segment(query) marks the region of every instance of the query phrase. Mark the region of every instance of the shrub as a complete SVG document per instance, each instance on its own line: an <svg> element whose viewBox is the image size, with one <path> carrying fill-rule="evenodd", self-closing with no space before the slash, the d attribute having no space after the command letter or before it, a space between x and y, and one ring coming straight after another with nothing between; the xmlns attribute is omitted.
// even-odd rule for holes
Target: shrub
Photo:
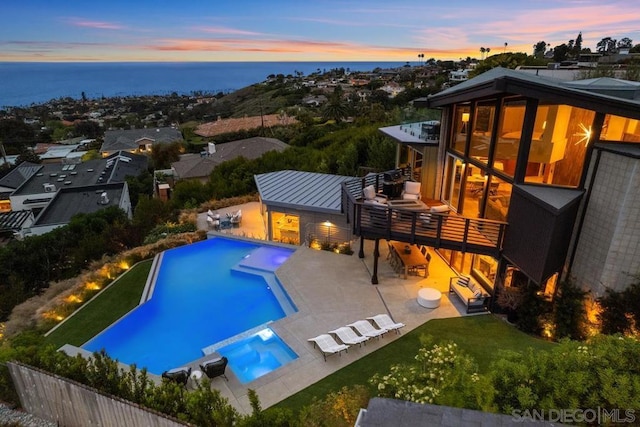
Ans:
<svg viewBox="0 0 640 427"><path fill-rule="evenodd" d="M322 400L315 399L310 405L303 408L300 414L300 420L302 425L310 427L330 426L341 427L354 426L360 409L367 406L369 398L369 393L367 388L362 385L355 385L353 386L344 386L339 391L330 393Z"/></svg>

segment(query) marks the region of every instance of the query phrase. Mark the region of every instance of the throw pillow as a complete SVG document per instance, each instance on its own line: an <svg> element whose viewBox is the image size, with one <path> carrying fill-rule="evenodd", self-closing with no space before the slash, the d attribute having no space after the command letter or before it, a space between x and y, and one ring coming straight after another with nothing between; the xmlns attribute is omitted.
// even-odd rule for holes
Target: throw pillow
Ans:
<svg viewBox="0 0 640 427"><path fill-rule="evenodd" d="M461 276L457 278L457 284L461 286L468 287L469 287L470 279L469 277Z"/></svg>

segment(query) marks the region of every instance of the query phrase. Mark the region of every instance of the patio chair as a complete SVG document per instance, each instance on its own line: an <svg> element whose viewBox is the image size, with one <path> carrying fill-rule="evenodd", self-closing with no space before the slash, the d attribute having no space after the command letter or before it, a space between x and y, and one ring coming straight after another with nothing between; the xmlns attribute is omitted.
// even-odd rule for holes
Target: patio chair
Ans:
<svg viewBox="0 0 640 427"><path fill-rule="evenodd" d="M201 370L203 371L208 378L213 379L220 376L224 377L228 382L228 379L225 374L226 367L228 363L228 359L223 356L206 361L199 365Z"/></svg>
<svg viewBox="0 0 640 427"><path fill-rule="evenodd" d="M359 320L351 324L346 325L356 330L360 335L371 338L375 337L378 338L384 335L384 333L388 332L387 329L378 329L374 327L371 323L365 320Z"/></svg>
<svg viewBox="0 0 640 427"><path fill-rule="evenodd" d="M421 183L413 181L404 181L404 188L402 192L402 200L421 200Z"/></svg>
<svg viewBox="0 0 640 427"><path fill-rule="evenodd" d="M213 228L217 230L220 228L220 221L219 219L215 219L209 216L207 216L207 222L209 226L209 227Z"/></svg>
<svg viewBox="0 0 640 427"><path fill-rule="evenodd" d="M334 334L341 340L343 344L352 345L359 344L360 348L369 338L369 337L357 335L351 328L347 327L341 327L336 329L328 332Z"/></svg>
<svg viewBox="0 0 640 427"><path fill-rule="evenodd" d="M363 188L363 195L365 204L386 205L388 201L388 199L386 195L378 193L377 194L373 185L370 185Z"/></svg>
<svg viewBox="0 0 640 427"><path fill-rule="evenodd" d="M185 387L191 374L191 367L179 367L163 372L161 376L162 378L167 380L177 382Z"/></svg>
<svg viewBox="0 0 640 427"><path fill-rule="evenodd" d="M231 215L230 222L233 225L238 225L241 223L242 217L242 212L240 208L239 210Z"/></svg>
<svg viewBox="0 0 640 427"><path fill-rule="evenodd" d="M389 330L395 330L399 335L400 331L399 329L406 326L404 323L398 322L394 322L389 315L385 314L379 314L374 316L366 318L368 320L373 321L378 328Z"/></svg>
<svg viewBox="0 0 640 427"><path fill-rule="evenodd" d="M345 350L347 353L349 345L343 344L338 344L335 340L331 335L327 334L322 334L318 336L307 340L314 343L314 349L316 345L317 345L322 353L326 363L326 356L328 355L338 353L341 357L341 351Z"/></svg>

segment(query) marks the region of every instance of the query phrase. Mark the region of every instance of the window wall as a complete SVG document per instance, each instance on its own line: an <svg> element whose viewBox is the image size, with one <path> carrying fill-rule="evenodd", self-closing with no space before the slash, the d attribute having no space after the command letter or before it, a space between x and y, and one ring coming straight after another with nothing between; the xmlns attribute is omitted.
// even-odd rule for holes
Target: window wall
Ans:
<svg viewBox="0 0 640 427"><path fill-rule="evenodd" d="M526 100L508 100L504 102L501 110L499 131L497 139L494 157L494 167L504 173L512 177L514 176L519 148L521 143L523 125L526 107Z"/></svg>
<svg viewBox="0 0 640 427"><path fill-rule="evenodd" d="M532 138L526 169L525 182L530 182L553 185L577 187L581 177L588 144L592 141L591 128L596 114L592 111L566 105L548 105L540 104L537 109Z"/></svg>
<svg viewBox="0 0 640 427"><path fill-rule="evenodd" d="M470 105L461 105L455 107L454 117L453 136L451 139L451 148L460 154L464 154L466 144L467 136L470 131Z"/></svg>
<svg viewBox="0 0 640 427"><path fill-rule="evenodd" d="M606 141L640 143L640 120L631 119L608 114L605 117L602 131L599 140Z"/></svg>
<svg viewBox="0 0 640 427"><path fill-rule="evenodd" d="M479 102L474 111L474 115L472 125L473 130L470 137L471 141L469 151L469 155L484 164L488 164L488 155L491 142L495 117L496 115L495 100Z"/></svg>

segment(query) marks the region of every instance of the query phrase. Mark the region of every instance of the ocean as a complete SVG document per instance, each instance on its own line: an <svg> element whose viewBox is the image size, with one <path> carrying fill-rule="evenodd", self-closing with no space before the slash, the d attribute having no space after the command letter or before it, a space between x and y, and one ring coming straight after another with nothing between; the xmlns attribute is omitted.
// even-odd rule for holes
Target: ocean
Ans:
<svg viewBox="0 0 640 427"><path fill-rule="evenodd" d="M296 70L306 76L319 70L322 72L337 68L344 68L353 71L370 71L376 68L392 68L404 66L406 63L388 62L253 62L159 63L137 62L109 63L20 63L0 62L0 107L21 106L44 103L51 100L66 97L81 99L83 91L87 98L94 99L105 97L177 94L186 95L194 92L215 93L221 92L226 93L266 80L270 74L296 75Z"/></svg>

